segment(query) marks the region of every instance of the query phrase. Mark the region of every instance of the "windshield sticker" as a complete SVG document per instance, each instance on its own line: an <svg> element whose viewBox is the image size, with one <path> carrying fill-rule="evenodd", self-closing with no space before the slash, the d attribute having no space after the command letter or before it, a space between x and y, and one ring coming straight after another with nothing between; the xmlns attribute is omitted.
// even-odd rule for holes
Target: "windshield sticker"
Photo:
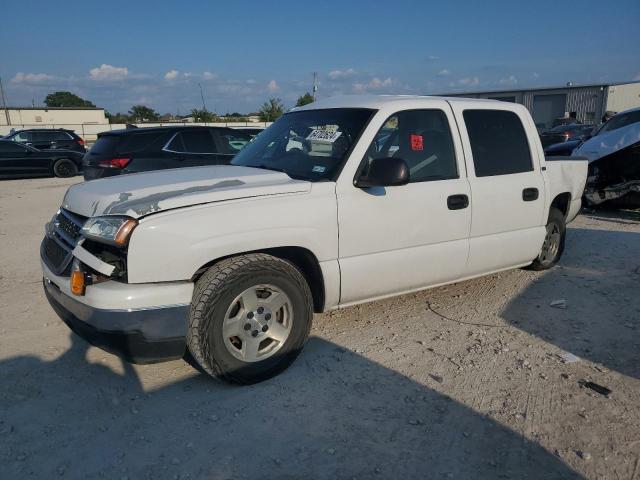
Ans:
<svg viewBox="0 0 640 480"><path fill-rule="evenodd" d="M313 173L323 173L326 171L326 167L324 166L319 166L317 165L313 167L312 170Z"/></svg>
<svg viewBox="0 0 640 480"><path fill-rule="evenodd" d="M339 131L329 131L325 130L315 129L306 137L306 140L323 142L332 143L336 141L340 136L343 133Z"/></svg>
<svg viewBox="0 0 640 480"><path fill-rule="evenodd" d="M410 136L411 148L414 151L423 151L424 147L423 146L423 136L421 135L417 135L413 134Z"/></svg>

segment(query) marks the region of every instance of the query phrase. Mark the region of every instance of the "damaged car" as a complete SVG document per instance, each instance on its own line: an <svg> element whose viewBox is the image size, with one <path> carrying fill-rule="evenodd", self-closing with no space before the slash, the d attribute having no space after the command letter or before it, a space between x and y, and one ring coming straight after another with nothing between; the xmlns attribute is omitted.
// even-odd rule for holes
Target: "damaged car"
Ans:
<svg viewBox="0 0 640 480"><path fill-rule="evenodd" d="M595 206L608 202L626 206L640 207L640 108L635 108L618 114L613 117L599 129L596 135L578 146L572 153L577 156L586 157L589 162L588 176L584 196L585 203L590 206Z"/></svg>

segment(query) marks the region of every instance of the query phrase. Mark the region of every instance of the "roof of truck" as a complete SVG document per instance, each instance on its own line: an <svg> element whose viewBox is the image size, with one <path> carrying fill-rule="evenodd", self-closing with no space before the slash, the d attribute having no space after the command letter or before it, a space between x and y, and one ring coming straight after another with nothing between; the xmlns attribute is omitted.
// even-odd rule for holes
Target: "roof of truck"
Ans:
<svg viewBox="0 0 640 480"><path fill-rule="evenodd" d="M453 104L458 103L474 103L486 105L488 103L494 103L498 102L497 100L479 99L456 97L422 96L413 95L344 95L325 98L304 106L294 108L293 111L332 108L364 108L379 109L383 107L393 105L401 105L406 107L410 104L417 105L424 104L425 106L435 101L446 101ZM512 105L517 105L510 102L500 102Z"/></svg>

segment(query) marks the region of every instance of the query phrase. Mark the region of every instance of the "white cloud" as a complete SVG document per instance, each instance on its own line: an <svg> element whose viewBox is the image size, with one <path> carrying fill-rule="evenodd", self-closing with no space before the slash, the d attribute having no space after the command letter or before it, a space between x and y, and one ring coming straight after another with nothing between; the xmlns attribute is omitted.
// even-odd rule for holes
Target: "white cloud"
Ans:
<svg viewBox="0 0 640 480"><path fill-rule="evenodd" d="M353 68L349 68L345 70L333 70L328 73L328 77L333 80L337 80L338 79L355 75L357 73Z"/></svg>
<svg viewBox="0 0 640 480"><path fill-rule="evenodd" d="M513 75L508 76L508 77L500 79L498 83L502 85L516 85L518 82L517 78Z"/></svg>
<svg viewBox="0 0 640 480"><path fill-rule="evenodd" d="M368 91L375 90L380 90L392 86L393 82L391 78L387 78L383 80L377 77L373 77L370 81L366 83L362 82L357 82L353 84L353 88L356 93L364 93Z"/></svg>
<svg viewBox="0 0 640 480"><path fill-rule="evenodd" d="M164 76L165 80L173 80L177 78L179 74L179 71L174 69L170 70L171 71L166 72Z"/></svg>
<svg viewBox="0 0 640 480"><path fill-rule="evenodd" d="M55 77L47 74L41 73L28 73L18 72L11 81L13 83L40 83L53 80L55 79Z"/></svg>
<svg viewBox="0 0 640 480"><path fill-rule="evenodd" d="M273 93L279 90L279 87L276 81L275 80L271 80L267 85L267 90L272 93Z"/></svg>
<svg viewBox="0 0 640 480"><path fill-rule="evenodd" d="M533 72L532 77L536 79L540 77L540 74L537 72Z"/></svg>
<svg viewBox="0 0 640 480"><path fill-rule="evenodd" d="M426 58L427 61L434 61L439 60L439 57L434 55L428 55Z"/></svg>
<svg viewBox="0 0 640 480"><path fill-rule="evenodd" d="M128 67L117 67L107 64L100 65L102 66L91 69L89 73L92 80L119 80L125 78L129 74Z"/></svg>
<svg viewBox="0 0 640 480"><path fill-rule="evenodd" d="M447 69L441 69L437 74L438 77L442 77L451 75L451 71Z"/></svg>
<svg viewBox="0 0 640 480"><path fill-rule="evenodd" d="M464 86L477 86L480 82L478 77L467 77L459 80L458 79L458 84Z"/></svg>
<svg viewBox="0 0 640 480"><path fill-rule="evenodd" d="M203 72L202 76L204 80L213 80L217 78L219 76L216 74L208 71L204 71L206 72Z"/></svg>

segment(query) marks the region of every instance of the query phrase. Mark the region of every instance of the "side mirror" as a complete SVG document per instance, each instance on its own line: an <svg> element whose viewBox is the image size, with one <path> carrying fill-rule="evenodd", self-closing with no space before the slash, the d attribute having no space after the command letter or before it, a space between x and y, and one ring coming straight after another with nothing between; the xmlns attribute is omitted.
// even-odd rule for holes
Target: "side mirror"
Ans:
<svg viewBox="0 0 640 480"><path fill-rule="evenodd" d="M410 180L410 174L409 169L405 161L399 158L392 157L374 159L369 166L368 172L361 175L354 183L356 187L361 188L377 187L396 186L406 185Z"/></svg>

